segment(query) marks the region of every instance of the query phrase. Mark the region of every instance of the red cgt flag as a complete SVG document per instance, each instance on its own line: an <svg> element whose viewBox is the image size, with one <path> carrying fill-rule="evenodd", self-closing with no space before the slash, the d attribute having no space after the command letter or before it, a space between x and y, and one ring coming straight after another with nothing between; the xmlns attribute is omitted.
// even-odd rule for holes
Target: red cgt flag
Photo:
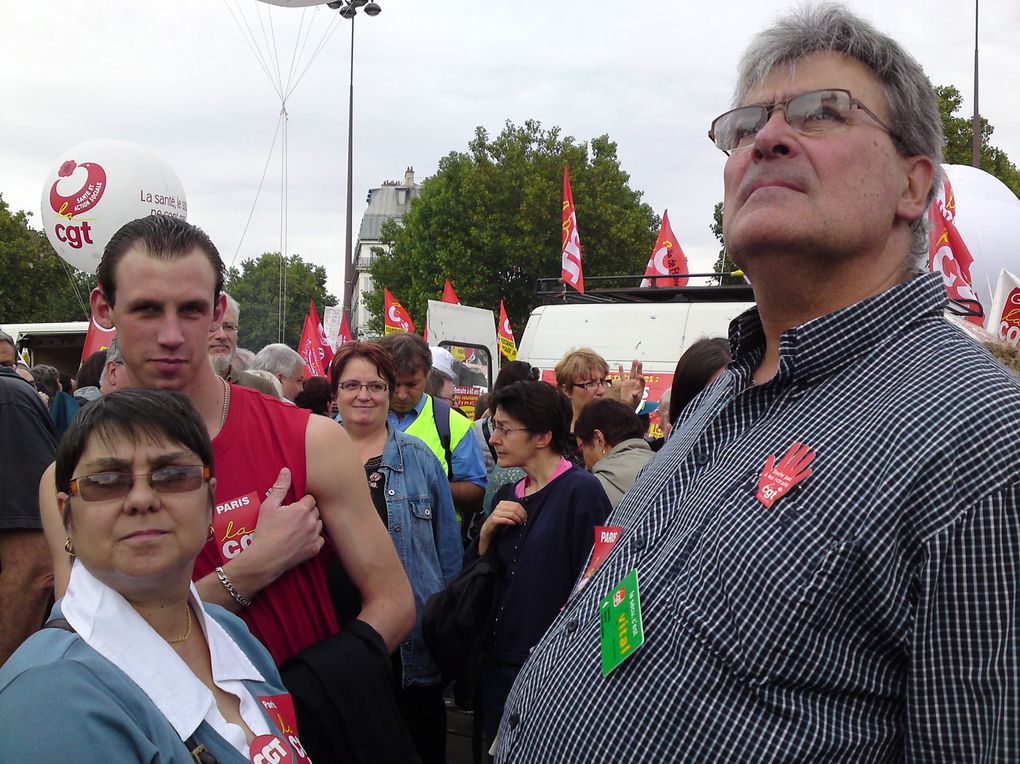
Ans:
<svg viewBox="0 0 1020 764"><path fill-rule="evenodd" d="M456 304L461 304L459 299L456 294L448 277L445 282L442 300L443 303Z"/></svg>
<svg viewBox="0 0 1020 764"><path fill-rule="evenodd" d="M401 331L415 333L415 327L409 315L400 302L395 299L388 289L384 289L384 293L385 303L384 334L388 334Z"/></svg>
<svg viewBox="0 0 1020 764"><path fill-rule="evenodd" d="M581 293L585 293L581 260L582 255L577 226L575 208L570 185L568 167L564 167L564 197L562 211L562 238L561 277L564 282L569 284Z"/></svg>
<svg viewBox="0 0 1020 764"><path fill-rule="evenodd" d="M955 215L955 198L948 177L944 181L945 203L935 198L928 212L930 227L929 250L929 270L942 273L948 298L961 301L966 306L975 308L981 313L981 304L973 284L970 269L974 259L953 222ZM984 327L984 315L967 315L965 320Z"/></svg>
<svg viewBox="0 0 1020 764"><path fill-rule="evenodd" d="M646 267L645 277L641 282L640 287L655 287L659 286L670 287L686 286L688 282L687 276L689 272L686 258L676 238L671 229L668 219L668 211L664 211L659 235L650 258ZM662 278L652 279L651 276L671 276L675 278Z"/></svg>
<svg viewBox="0 0 1020 764"><path fill-rule="evenodd" d="M352 333L351 331L346 312L342 316L340 326L338 330L336 345L338 348L344 344L353 341Z"/></svg>
<svg viewBox="0 0 1020 764"><path fill-rule="evenodd" d="M509 323L503 300L501 299L500 305L499 328L498 333L499 349L500 353L510 361L515 361L517 356L517 348L512 330Z"/></svg>
<svg viewBox="0 0 1020 764"><path fill-rule="evenodd" d="M333 354L326 339L324 330L314 305L314 301L310 300L309 312L306 316L300 341L298 351L305 362L305 376L314 376L323 377L327 376L327 370Z"/></svg>
<svg viewBox="0 0 1020 764"><path fill-rule="evenodd" d="M92 354L98 351L107 349L117 335L116 328L106 329L98 325L94 317L91 317L84 344L81 360L82 362Z"/></svg>

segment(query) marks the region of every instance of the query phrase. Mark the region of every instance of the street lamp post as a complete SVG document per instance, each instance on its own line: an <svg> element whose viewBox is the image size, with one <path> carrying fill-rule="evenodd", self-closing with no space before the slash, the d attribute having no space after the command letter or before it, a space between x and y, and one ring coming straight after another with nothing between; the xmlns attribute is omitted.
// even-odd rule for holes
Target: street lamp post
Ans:
<svg viewBox="0 0 1020 764"><path fill-rule="evenodd" d="M343 310L352 326L354 325L353 307L354 292L356 288L356 263L353 248L353 117L354 95L354 19L360 6L369 17L377 16L382 10L377 3L366 0L341 1L328 3L329 7L339 10L340 14L351 21L350 72L347 176L345 258L345 276Z"/></svg>

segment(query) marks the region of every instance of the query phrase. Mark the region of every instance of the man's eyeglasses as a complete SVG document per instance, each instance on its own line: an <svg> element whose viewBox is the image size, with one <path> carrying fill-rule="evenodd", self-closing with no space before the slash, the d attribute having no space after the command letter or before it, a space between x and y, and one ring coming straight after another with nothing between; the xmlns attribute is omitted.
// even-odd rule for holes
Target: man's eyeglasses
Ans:
<svg viewBox="0 0 1020 764"><path fill-rule="evenodd" d="M183 493L195 490L212 477L212 468L204 465L170 465L145 473L134 474L125 472L103 472L75 478L70 481L70 495L77 495L86 501L100 501L125 497L132 488L136 477L146 477L151 488L161 494Z"/></svg>
<svg viewBox="0 0 1020 764"><path fill-rule="evenodd" d="M607 378L600 379L577 383L573 383L573 387L578 387L583 388L590 392L596 389L600 386L607 389L612 387L613 383L612 379Z"/></svg>
<svg viewBox="0 0 1020 764"><path fill-rule="evenodd" d="M387 383L380 382L362 383L354 381L347 381L339 383L338 387L345 392L350 393L358 393L363 388L368 390L370 394L378 395L387 392L389 388Z"/></svg>
<svg viewBox="0 0 1020 764"><path fill-rule="evenodd" d="M853 108L857 107L866 113L884 130L896 139L893 129L860 101L852 97L850 91L843 89L825 89L803 93L793 97L784 102L744 106L725 112L713 121L708 135L718 148L728 155L733 151L745 149L752 146L756 135L765 125L775 110L781 109L788 124L799 133L810 136L820 134L845 127L849 122Z"/></svg>
<svg viewBox="0 0 1020 764"><path fill-rule="evenodd" d="M502 438L513 432L520 431L528 431L529 428L524 427L516 428L509 428L501 424L493 424L492 429L492 433L498 433Z"/></svg>

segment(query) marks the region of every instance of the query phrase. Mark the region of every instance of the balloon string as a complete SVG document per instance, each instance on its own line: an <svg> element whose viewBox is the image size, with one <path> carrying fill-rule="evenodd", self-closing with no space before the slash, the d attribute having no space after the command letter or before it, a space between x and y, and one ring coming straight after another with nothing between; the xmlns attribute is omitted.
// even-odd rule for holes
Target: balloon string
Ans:
<svg viewBox="0 0 1020 764"><path fill-rule="evenodd" d="M236 249L228 269L233 267L243 243L247 231L253 216L266 176L278 135L283 117L282 112L276 126L271 146L269 150L260 181L247 219Z"/></svg>

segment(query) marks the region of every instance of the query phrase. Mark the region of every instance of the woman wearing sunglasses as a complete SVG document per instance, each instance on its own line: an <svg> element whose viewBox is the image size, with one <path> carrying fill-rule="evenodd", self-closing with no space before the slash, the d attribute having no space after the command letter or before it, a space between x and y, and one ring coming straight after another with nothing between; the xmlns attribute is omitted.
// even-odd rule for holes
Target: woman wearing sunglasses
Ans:
<svg viewBox="0 0 1020 764"><path fill-rule="evenodd" d="M374 342L352 342L341 346L330 365L330 381L343 423L364 464L373 503L389 532L412 586L416 607L416 626L393 659L397 704L423 762L445 762L446 714L442 694L441 673L424 645L420 622L425 603L432 594L442 591L460 570L463 554L460 533L446 472L432 451L421 440L387 426L391 392L396 385L396 371L388 352ZM354 588L347 584L344 573L335 565L327 575L340 623L359 610L349 601Z"/></svg>
<svg viewBox="0 0 1020 764"><path fill-rule="evenodd" d="M500 572L493 623L484 647L489 661L482 678L483 719L489 744L494 740L508 693L528 654L563 606L593 547L595 526L603 524L611 508L606 494L596 478L563 457L573 447L570 429L572 411L569 401L551 385L540 381L520 381L494 392L490 405L492 420L490 441L496 452L499 467L522 467L526 477L517 483L504 486L495 497L494 508L482 527L476 547L469 547L467 555L484 555L492 549L499 562Z"/></svg>
<svg viewBox="0 0 1020 764"><path fill-rule="evenodd" d="M55 606L48 626L28 639L0 670L0 733L4 761L61 762L155 761L168 762L250 762L261 756L267 760L303 761L292 705L270 656L239 619L218 606L203 604L190 580L195 559L209 535L213 509L212 451L205 427L186 396L169 392L126 390L95 401L83 409L61 441L56 460L57 497L73 562L67 592Z"/></svg>

